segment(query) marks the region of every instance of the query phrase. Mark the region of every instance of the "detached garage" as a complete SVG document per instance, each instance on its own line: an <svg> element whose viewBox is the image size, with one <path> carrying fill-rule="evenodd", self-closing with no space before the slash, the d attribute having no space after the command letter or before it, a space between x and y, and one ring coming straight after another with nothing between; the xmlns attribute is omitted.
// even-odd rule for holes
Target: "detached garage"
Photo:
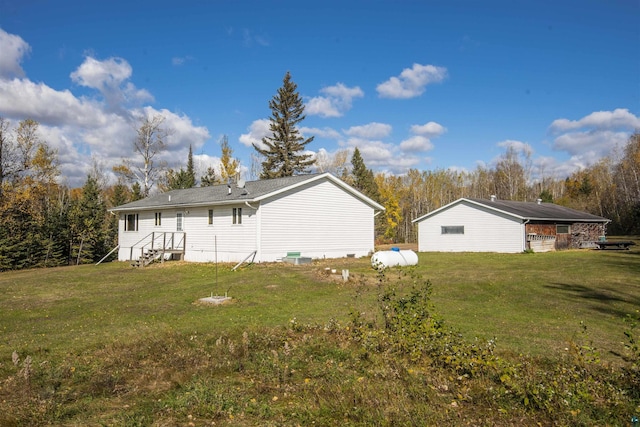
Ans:
<svg viewBox="0 0 640 427"><path fill-rule="evenodd" d="M502 201L493 197L489 200L462 198L418 218L413 221L418 226L418 250L422 252L492 252L515 253L530 249L539 252L562 249L591 247L605 235L608 219L551 203Z"/></svg>

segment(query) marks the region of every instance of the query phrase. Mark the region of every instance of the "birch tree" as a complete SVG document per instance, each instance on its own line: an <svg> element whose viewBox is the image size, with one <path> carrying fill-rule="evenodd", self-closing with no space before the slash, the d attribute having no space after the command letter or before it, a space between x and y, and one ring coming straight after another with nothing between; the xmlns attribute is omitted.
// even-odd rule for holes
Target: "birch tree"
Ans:
<svg viewBox="0 0 640 427"><path fill-rule="evenodd" d="M164 127L164 117L160 115L150 116L144 117L136 131L136 135L133 142L133 146L134 152L137 158L133 160L125 159L122 164L113 168L114 172L122 175L132 182L136 182L140 185L142 197L147 197L150 193L151 189L155 186L160 176L161 172L167 165L163 162L156 162L156 157L166 149L168 138L172 132Z"/></svg>

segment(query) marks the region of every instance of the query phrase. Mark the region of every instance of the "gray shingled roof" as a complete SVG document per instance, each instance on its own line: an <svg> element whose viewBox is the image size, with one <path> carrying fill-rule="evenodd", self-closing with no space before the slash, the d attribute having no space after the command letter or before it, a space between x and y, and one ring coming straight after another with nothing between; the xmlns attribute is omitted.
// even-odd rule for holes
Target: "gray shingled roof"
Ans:
<svg viewBox="0 0 640 427"><path fill-rule="evenodd" d="M418 222L452 206L465 201L478 205L484 206L490 209L503 212L523 220L557 221L574 222L609 222L610 220L599 216L550 203L525 202L501 200L491 200L471 198L461 198L451 203L417 218L411 222Z"/></svg>
<svg viewBox="0 0 640 427"><path fill-rule="evenodd" d="M468 198L467 200L484 205L493 209L500 210L525 219L532 220L550 220L565 221L588 222L608 222L608 219L595 215L551 203L521 202L515 201L497 200L493 201L489 200Z"/></svg>
<svg viewBox="0 0 640 427"><path fill-rule="evenodd" d="M202 205L220 205L234 203L252 202L279 191L317 178L326 174L321 173L317 174L309 174L280 178L245 182L244 188L240 188L235 184L230 185L231 190L229 194L229 186L225 184L206 187L201 187L168 191L143 199L112 208L111 211L143 210L161 208L184 207ZM354 188L353 193L358 193Z"/></svg>

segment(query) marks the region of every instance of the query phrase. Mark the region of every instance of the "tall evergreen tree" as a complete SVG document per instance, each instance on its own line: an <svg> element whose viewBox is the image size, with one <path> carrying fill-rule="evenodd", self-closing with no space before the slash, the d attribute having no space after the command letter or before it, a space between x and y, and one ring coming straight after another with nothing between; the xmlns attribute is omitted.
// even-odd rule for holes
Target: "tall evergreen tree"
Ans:
<svg viewBox="0 0 640 427"><path fill-rule="evenodd" d="M196 183L193 161L192 148L190 144L186 170L182 168L177 172L171 169L167 173L167 190L179 189L183 189L190 188L194 187Z"/></svg>
<svg viewBox="0 0 640 427"><path fill-rule="evenodd" d="M201 187L205 187L212 186L216 184L220 183L220 181L216 174L215 169L211 166L210 165L207 169L206 173L200 179L201 184L200 185Z"/></svg>
<svg viewBox="0 0 640 427"><path fill-rule="evenodd" d="M375 201L380 201L380 193L372 171L366 167L366 166L358 148L356 147L352 156L351 163L352 163L353 185L354 187L370 198Z"/></svg>
<svg viewBox="0 0 640 427"><path fill-rule="evenodd" d="M283 85L269 103L272 114L270 118L270 129L272 136L263 137L262 142L266 148L261 148L253 143L254 147L265 159L262 163L261 179L266 179L290 176L308 172L309 166L313 165L315 161L310 154L303 154L306 145L313 141L313 136L305 139L299 133L297 126L305 118L304 111L304 105L300 96L296 90L298 86L291 80L291 76L288 71L283 80Z"/></svg>
<svg viewBox="0 0 640 427"><path fill-rule="evenodd" d="M82 193L80 197L74 204L72 211L72 227L76 234L73 249L73 257L78 263L98 261L108 250L106 247L107 234L106 229L103 225L105 221L106 208L96 179L89 175L82 189Z"/></svg>

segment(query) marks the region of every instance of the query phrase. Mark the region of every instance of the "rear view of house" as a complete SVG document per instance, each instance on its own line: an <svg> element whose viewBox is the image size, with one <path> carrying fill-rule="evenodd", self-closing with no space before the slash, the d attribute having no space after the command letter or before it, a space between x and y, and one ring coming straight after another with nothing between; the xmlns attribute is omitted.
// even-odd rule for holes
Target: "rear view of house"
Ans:
<svg viewBox="0 0 640 427"><path fill-rule="evenodd" d="M258 262L277 261L292 251L311 258L332 258L368 255L374 249L374 216L385 208L329 173L291 176L290 177L170 191L113 208L112 213L119 215L119 261L136 260L151 253L173 254L188 261L203 262L239 262L249 257Z"/></svg>
<svg viewBox="0 0 640 427"><path fill-rule="evenodd" d="M608 219L551 203L502 201L492 196L492 200L473 199L462 198L418 218L413 221L418 226L418 251L453 252L494 252L515 253L530 249L539 252L571 248L592 247L605 233Z"/></svg>

